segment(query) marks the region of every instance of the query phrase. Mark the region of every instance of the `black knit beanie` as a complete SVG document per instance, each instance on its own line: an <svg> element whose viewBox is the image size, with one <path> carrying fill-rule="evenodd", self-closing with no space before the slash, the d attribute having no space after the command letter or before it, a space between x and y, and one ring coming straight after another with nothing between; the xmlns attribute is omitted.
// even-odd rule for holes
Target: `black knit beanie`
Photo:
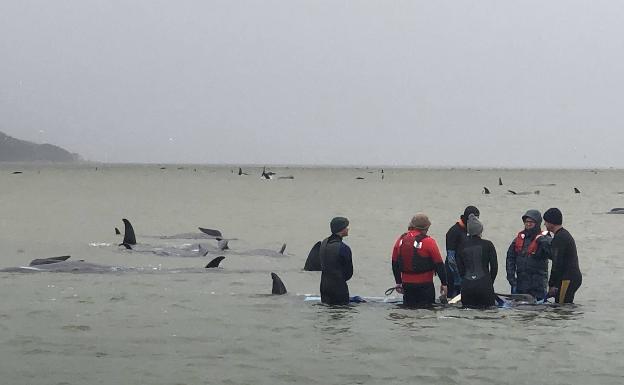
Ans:
<svg viewBox="0 0 624 385"><path fill-rule="evenodd" d="M543 220L546 222L556 225L562 225L562 215L561 211L557 208L549 208L543 215Z"/></svg>
<svg viewBox="0 0 624 385"><path fill-rule="evenodd" d="M330 227L332 234L335 234L339 232L345 228L349 225L349 221L347 218L343 217L336 217L332 219L330 223Z"/></svg>
<svg viewBox="0 0 624 385"><path fill-rule="evenodd" d="M467 206L464 211L464 214L460 216L460 217L464 223L466 225L470 214L474 214L477 218L480 216L480 213L478 208L474 206Z"/></svg>

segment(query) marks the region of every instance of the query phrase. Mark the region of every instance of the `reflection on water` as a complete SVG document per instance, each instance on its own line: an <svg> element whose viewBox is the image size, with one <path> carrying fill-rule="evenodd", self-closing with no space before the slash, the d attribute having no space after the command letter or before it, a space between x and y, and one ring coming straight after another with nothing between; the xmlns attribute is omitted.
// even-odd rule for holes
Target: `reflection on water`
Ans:
<svg viewBox="0 0 624 385"><path fill-rule="evenodd" d="M324 334L333 335L339 335L350 336L354 318L359 312L358 308L352 305L342 306L336 306L321 304L317 304L313 306L316 308L317 321L314 326Z"/></svg>

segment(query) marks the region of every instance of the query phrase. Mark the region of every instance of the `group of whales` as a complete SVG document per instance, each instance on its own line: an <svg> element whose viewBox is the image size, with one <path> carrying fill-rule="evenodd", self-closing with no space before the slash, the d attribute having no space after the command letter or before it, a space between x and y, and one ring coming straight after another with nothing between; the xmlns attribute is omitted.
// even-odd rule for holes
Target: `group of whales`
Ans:
<svg viewBox="0 0 624 385"><path fill-rule="evenodd" d="M279 257L285 256L286 243L278 250L256 249L245 251L231 251L227 242L236 238L224 238L222 233L218 230L199 227L200 233L187 233L168 236L157 236L161 239L182 239L217 240L217 247L199 243L196 250L193 246L177 247L143 244L137 242L134 229L129 220L124 218L124 232L122 242L118 245L128 252L151 253L161 256L186 257L204 257L216 252L220 254L228 250L228 253L237 255ZM142 267L114 266L87 262L82 259L73 261L69 255L34 259L26 266L9 267L0 269L0 272L20 272L24 273L43 272L103 273L112 272L124 272L128 271L141 272L164 271L160 268ZM218 268L220 264L226 257L222 255L218 255L205 265L203 269L211 269ZM170 271L181 272L185 269L171 269ZM115 233L121 235L119 229L115 227ZM189 269L194 271L198 269Z"/></svg>

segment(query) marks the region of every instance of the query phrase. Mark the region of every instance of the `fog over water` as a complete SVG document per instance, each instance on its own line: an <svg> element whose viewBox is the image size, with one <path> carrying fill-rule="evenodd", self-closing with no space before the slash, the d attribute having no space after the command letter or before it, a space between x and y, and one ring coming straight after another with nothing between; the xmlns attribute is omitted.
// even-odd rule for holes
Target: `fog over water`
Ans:
<svg viewBox="0 0 624 385"><path fill-rule="evenodd" d="M8 0L0 2L0 130L21 139L57 144L92 161L158 163L534 167L624 167L620 152L624 54L623 3L610 1L528 1L510 4L492 0L460 2L405 1L260 1L77 1Z"/></svg>

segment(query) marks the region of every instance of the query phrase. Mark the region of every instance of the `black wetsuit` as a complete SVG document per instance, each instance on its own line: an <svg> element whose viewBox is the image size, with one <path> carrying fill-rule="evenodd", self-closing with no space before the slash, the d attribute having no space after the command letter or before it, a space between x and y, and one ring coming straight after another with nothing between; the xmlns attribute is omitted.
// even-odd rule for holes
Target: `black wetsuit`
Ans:
<svg viewBox="0 0 624 385"><path fill-rule="evenodd" d="M349 303L349 292L347 282L353 275L352 254L350 248L342 242L342 238L335 234L333 234L321 242L319 253L321 266L321 281L320 285L321 301L326 304L335 305L345 305Z"/></svg>
<svg viewBox="0 0 624 385"><path fill-rule="evenodd" d="M549 287L557 287L559 290L555 297L556 303L572 303L574 300L575 293L582 283L582 276L579 267L577 251L574 239L568 231L564 228L560 228L555 234L551 243L551 250L553 262L549 282Z"/></svg>
<svg viewBox="0 0 624 385"><path fill-rule="evenodd" d="M462 305L468 307L487 307L495 305L495 297L493 283L496 277L498 269L497 254L494 246L491 241L482 239L477 236L471 236L466 238L456 255L457 265L462 278L461 297Z"/></svg>
<svg viewBox="0 0 624 385"><path fill-rule="evenodd" d="M457 268L456 257L457 252L466 238L467 237L466 228L461 226L459 223L455 223L446 233L446 252L447 254L445 262L445 267L448 283L448 297L451 298L459 294L461 290L461 277Z"/></svg>

